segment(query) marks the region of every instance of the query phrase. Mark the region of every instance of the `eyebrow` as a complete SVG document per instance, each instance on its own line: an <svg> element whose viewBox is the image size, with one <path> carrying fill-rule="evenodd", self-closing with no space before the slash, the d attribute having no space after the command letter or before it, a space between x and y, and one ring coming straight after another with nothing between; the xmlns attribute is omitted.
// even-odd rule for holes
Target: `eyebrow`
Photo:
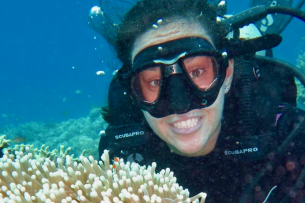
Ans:
<svg viewBox="0 0 305 203"><path fill-rule="evenodd" d="M156 71L157 68L159 68L159 66L155 66L151 67L145 70L152 71Z"/></svg>
<svg viewBox="0 0 305 203"><path fill-rule="evenodd" d="M184 61L187 63L192 62L190 61L194 60L195 57L193 55L192 57L186 58Z"/></svg>

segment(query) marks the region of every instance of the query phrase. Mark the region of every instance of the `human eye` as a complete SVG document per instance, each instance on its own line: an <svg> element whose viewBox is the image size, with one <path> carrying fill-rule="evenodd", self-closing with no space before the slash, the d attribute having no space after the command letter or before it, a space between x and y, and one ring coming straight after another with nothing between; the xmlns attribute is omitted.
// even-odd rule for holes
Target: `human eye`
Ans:
<svg viewBox="0 0 305 203"><path fill-rule="evenodd" d="M149 85L153 87L160 87L162 83L161 80L153 80L149 82Z"/></svg>
<svg viewBox="0 0 305 203"><path fill-rule="evenodd" d="M152 89L158 88L160 87L162 82L161 78L161 74L160 69L159 67L153 67L148 69L147 69L143 71L139 74L140 78L141 84L147 88Z"/></svg>
<svg viewBox="0 0 305 203"><path fill-rule="evenodd" d="M204 75L205 70L202 68L197 68L193 70L189 73L189 74L192 79L200 77L203 73Z"/></svg>

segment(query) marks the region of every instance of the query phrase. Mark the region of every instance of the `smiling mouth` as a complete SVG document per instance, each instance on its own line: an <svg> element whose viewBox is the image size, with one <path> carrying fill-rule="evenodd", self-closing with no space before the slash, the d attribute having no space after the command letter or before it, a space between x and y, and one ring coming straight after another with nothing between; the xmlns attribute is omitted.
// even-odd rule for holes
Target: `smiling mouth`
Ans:
<svg viewBox="0 0 305 203"><path fill-rule="evenodd" d="M174 126L179 129L186 129L191 128L197 125L199 120L201 119L199 118L191 118L187 120L174 123L173 126Z"/></svg>

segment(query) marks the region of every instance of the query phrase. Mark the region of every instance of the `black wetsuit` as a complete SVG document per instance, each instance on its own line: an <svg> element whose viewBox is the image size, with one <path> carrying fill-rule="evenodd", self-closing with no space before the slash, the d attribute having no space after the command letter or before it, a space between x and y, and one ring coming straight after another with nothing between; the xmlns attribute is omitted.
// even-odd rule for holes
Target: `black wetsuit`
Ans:
<svg viewBox="0 0 305 203"><path fill-rule="evenodd" d="M305 112L296 108L291 108L278 119L277 125L272 133L240 139L232 139L226 133L226 128L224 124L216 146L213 152L205 156L199 157L186 157L171 153L167 145L154 134L139 141L143 144L137 144L141 135L122 138L119 144L114 142L115 138L105 136L101 138L100 145L100 155L105 148L110 150L112 156L118 156L130 161L135 160L141 165L149 165L153 162L157 162L157 170L169 168L173 171L179 184L190 191L191 195L195 195L200 192L206 192L208 196L206 202L209 203L226 203L249 202L262 203L266 198L268 194L274 186L278 186L271 193L267 202L280 202L285 198L286 202L305 202L305 177L302 178L300 174L305 172L305 136L304 123L302 129L297 125L304 119ZM295 138L288 143L288 147L283 150L278 150L281 145L294 129L297 129Z"/></svg>

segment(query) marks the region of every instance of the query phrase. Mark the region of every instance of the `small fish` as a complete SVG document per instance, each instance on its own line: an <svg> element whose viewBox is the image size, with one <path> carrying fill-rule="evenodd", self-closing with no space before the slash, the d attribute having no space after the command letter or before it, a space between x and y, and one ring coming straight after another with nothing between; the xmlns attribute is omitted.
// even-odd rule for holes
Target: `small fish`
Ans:
<svg viewBox="0 0 305 203"><path fill-rule="evenodd" d="M105 130L101 130L99 133L99 136L105 136Z"/></svg>
<svg viewBox="0 0 305 203"><path fill-rule="evenodd" d="M117 74L118 70L114 70L112 74L114 76Z"/></svg>
<svg viewBox="0 0 305 203"><path fill-rule="evenodd" d="M158 29L158 25L154 24L151 26L155 29Z"/></svg>
<svg viewBox="0 0 305 203"><path fill-rule="evenodd" d="M22 143L26 142L26 138L19 136L15 137L10 141L17 143Z"/></svg>
<svg viewBox="0 0 305 203"><path fill-rule="evenodd" d="M161 18L157 21L158 26L159 25L161 25L163 21Z"/></svg>
<svg viewBox="0 0 305 203"><path fill-rule="evenodd" d="M300 39L305 40L305 36Z"/></svg>
<svg viewBox="0 0 305 203"><path fill-rule="evenodd" d="M84 93L80 90L76 90L75 93L78 94L82 94Z"/></svg>
<svg viewBox="0 0 305 203"><path fill-rule="evenodd" d="M63 116L67 116L71 114L70 113L69 111L63 111L62 114Z"/></svg>
<svg viewBox="0 0 305 203"><path fill-rule="evenodd" d="M105 75L105 72L103 71L98 71L97 70L96 75L101 76Z"/></svg>
<svg viewBox="0 0 305 203"><path fill-rule="evenodd" d="M113 160L112 169L113 169L117 172L116 173L118 172L116 168L116 164L114 163L119 163L120 158L119 157L115 157Z"/></svg>

